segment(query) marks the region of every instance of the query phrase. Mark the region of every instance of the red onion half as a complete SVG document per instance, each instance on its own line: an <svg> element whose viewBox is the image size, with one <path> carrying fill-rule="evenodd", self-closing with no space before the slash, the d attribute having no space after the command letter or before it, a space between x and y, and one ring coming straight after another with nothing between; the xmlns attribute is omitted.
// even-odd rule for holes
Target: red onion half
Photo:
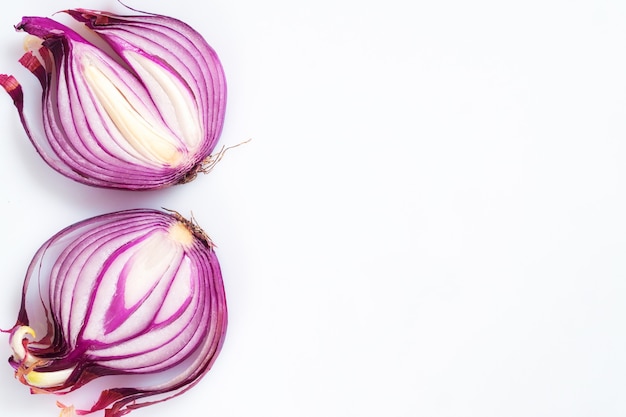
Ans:
<svg viewBox="0 0 626 417"><path fill-rule="evenodd" d="M24 17L15 28L35 36L25 43L27 51L19 61L37 77L43 89L42 104L42 128L33 130L25 117L22 87L12 75L0 75L0 83L13 99L25 130L37 151L49 166L69 178L89 185L108 188L140 190L161 188L190 181L200 172L209 171L217 157L211 157L223 127L226 99L226 84L222 66L215 52L198 32L179 20L166 16L150 14L123 16L101 11L74 9L65 12L94 32L112 48L112 54L108 53L63 24L45 17Z"/></svg>
<svg viewBox="0 0 626 417"><path fill-rule="evenodd" d="M211 241L198 226L176 214L147 209L136 209L101 215L75 224L57 233L38 250L27 271L19 316L9 338L13 356L9 359L18 379L35 393L66 394L98 378L99 385L92 403L75 411L80 415L104 409L106 417L118 417L138 408L179 395L195 385L212 366L223 344L227 322L226 300L220 269Z"/></svg>

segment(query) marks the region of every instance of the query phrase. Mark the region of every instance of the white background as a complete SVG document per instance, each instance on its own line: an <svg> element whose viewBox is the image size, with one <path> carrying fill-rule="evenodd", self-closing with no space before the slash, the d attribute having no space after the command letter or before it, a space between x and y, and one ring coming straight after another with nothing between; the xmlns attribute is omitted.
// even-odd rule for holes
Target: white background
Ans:
<svg viewBox="0 0 626 417"><path fill-rule="evenodd" d="M9 97L0 95L2 193L0 328L8 329L16 322L22 278L32 255L42 242L64 226L94 215L125 208L162 206L193 214L217 244L228 294L230 321L226 344L215 366L197 387L175 400L130 413L133 417L188 416L348 417L353 416L495 417L624 416L626 411L626 2L614 0L445 1L267 0L156 1L132 0L130 6L177 17L198 29L221 56L229 84L227 120L220 144L233 145L252 138L251 142L228 153L212 173L186 185L156 192L134 193L88 188L56 174L39 159L23 132ZM8 1L0 15L0 71L15 74L25 86L29 106L38 106L39 88L33 77L18 65L23 35L12 30L23 14L47 16L71 6L125 11L116 1ZM7 365L0 367L0 402L3 416L57 416L53 397L29 395ZM10 356L8 344L0 340L0 355Z"/></svg>

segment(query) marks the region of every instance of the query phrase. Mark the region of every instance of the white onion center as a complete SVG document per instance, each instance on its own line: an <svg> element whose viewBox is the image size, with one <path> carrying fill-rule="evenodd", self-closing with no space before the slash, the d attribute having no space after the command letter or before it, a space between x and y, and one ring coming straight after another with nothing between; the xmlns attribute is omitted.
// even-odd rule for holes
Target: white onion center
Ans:
<svg viewBox="0 0 626 417"><path fill-rule="evenodd" d="M101 105L122 136L132 148L146 159L173 167L178 166L181 162L182 156L175 144L177 140L170 137L171 135L165 129L159 128L159 121L148 119L136 109L112 79L96 65L86 58L83 62L83 73L85 79Z"/></svg>

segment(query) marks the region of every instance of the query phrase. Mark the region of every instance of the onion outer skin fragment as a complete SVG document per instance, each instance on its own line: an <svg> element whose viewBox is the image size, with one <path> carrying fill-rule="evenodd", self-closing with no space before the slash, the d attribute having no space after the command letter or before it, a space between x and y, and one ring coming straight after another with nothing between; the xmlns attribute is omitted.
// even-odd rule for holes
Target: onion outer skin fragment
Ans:
<svg viewBox="0 0 626 417"><path fill-rule="evenodd" d="M45 17L23 17L16 29L41 39L41 48L26 51L20 62L37 77L42 87L42 125L33 128L25 114L22 87L12 75L0 74L0 83L13 99L26 133L39 154L48 165L68 178L92 186L117 189L144 190L158 189L187 182L195 178L198 172L208 172L216 160L212 155L221 134L225 117L226 91L225 75L217 54L201 35L185 23L170 17L148 13L126 16L95 10L73 9L64 11L96 34L111 47L111 56L65 25Z"/></svg>
<svg viewBox="0 0 626 417"><path fill-rule="evenodd" d="M223 345L227 324L227 306L220 268L210 239L199 227L176 213L147 209L135 209L100 215L69 226L49 239L35 254L26 274L18 319L11 332L10 343L14 353L9 362L15 370L16 378L36 393L67 394L100 377L120 375L132 382L137 376L148 375L150 383L139 386L108 386L86 407L74 411L79 415L105 409L105 417L119 417L135 409L178 396L192 387L209 371Z"/></svg>

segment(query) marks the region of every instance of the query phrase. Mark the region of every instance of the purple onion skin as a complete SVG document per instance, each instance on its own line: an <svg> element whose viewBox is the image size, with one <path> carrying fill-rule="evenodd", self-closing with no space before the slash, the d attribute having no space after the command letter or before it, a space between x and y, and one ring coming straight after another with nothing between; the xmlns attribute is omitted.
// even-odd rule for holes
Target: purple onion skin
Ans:
<svg viewBox="0 0 626 417"><path fill-rule="evenodd" d="M223 69L217 54L199 33L182 21L166 16L150 14L123 16L101 11L75 9L64 11L95 33L111 47L112 56L64 25L46 17L23 17L16 29L42 39L42 46L25 54L19 61L37 77L43 89L41 125L33 128L25 114L23 92L20 84L13 76L0 74L0 83L12 98L28 137L43 160L55 170L78 182L97 187L133 190L151 190L189 182L200 172L208 172L216 159L211 154L217 145L224 123L226 99L226 83Z"/></svg>
<svg viewBox="0 0 626 417"><path fill-rule="evenodd" d="M11 346L15 354L8 360L16 371L16 378L29 387L33 393L67 394L100 377L117 374L131 382L128 386L108 386L84 409L75 410L78 415L105 410L105 417L119 417L135 409L180 395L195 385L211 368L223 344L227 325L227 308L220 267L211 242L198 226L177 214L148 209L137 209L111 213L85 220L64 229L48 240L36 253L26 274L18 319L11 333ZM150 375L149 386L132 384L137 375Z"/></svg>

